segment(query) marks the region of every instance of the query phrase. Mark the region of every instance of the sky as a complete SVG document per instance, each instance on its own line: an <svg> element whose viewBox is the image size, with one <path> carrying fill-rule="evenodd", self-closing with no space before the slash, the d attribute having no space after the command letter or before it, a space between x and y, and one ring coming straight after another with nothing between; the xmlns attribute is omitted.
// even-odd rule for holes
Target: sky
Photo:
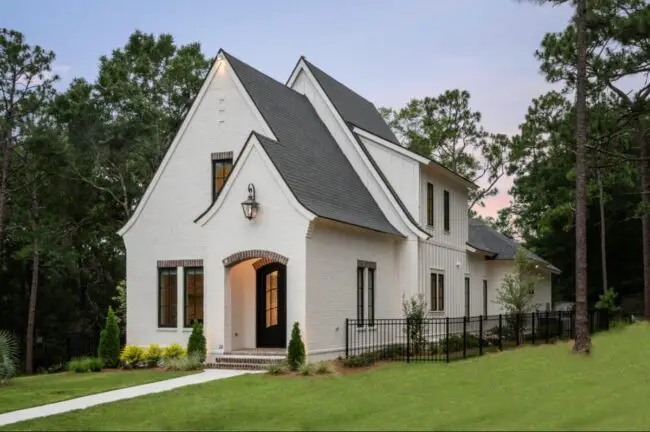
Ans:
<svg viewBox="0 0 650 432"><path fill-rule="evenodd" d="M123 46L134 29L156 34L170 33L178 45L198 41L206 55L213 56L221 48L284 83L301 55L379 106L400 108L411 99L438 95L448 89L460 88L470 92L472 109L482 112L484 126L488 132L516 134L531 100L552 88L539 72L539 64L534 55L545 33L559 31L566 27L571 13L569 7L539 6L516 0L253 0L246 1L200 0L93 0L0 0L0 26L21 31L29 44L37 44L57 54L53 70L61 76L61 90L76 76L92 79L96 76L99 57ZM485 209L476 209L483 215L495 216L499 209L508 205L511 179L502 179L498 185L500 194L486 201Z"/></svg>

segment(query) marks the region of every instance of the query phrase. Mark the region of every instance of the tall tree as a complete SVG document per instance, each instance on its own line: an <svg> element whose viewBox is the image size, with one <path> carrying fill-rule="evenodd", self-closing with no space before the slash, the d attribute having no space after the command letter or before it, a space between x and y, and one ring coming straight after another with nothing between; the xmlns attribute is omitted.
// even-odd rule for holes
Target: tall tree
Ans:
<svg viewBox="0 0 650 432"><path fill-rule="evenodd" d="M210 66L210 59L204 56L198 43L177 47L171 35L163 34L157 37L137 31L132 34L124 47L114 50L110 56L101 56L97 83L89 83L83 80L75 80L68 91L58 99L62 122L67 123L72 138L71 165L77 178L94 188L121 210L116 225L122 225L130 216L161 161L186 112L197 93Z"/></svg>
<svg viewBox="0 0 650 432"><path fill-rule="evenodd" d="M5 235L6 210L10 192L9 187L12 158L15 147L21 142L26 119L42 107L44 99L50 97L53 90L51 85L58 77L51 74L51 66L55 56L53 52L43 50L39 45L31 46L26 43L23 34L15 30L0 28L0 190L0 255L3 251L3 243Z"/></svg>
<svg viewBox="0 0 650 432"><path fill-rule="evenodd" d="M592 94L597 93L609 92L618 99L622 109L621 121L628 123L633 127L637 147L641 155L622 155L618 151L617 156L628 160L633 159L639 163L642 176L640 191L642 202L639 209L642 223L645 312L646 318L650 318L650 145L647 139L649 109L650 85L645 78L650 70L650 48L647 37L650 20L650 6L645 0L593 0L589 2L585 61L589 88ZM579 45L578 32L571 26L562 32L546 34L541 49L536 55L542 60L542 69L550 80L564 80L570 88L576 84L576 49Z"/></svg>
<svg viewBox="0 0 650 432"><path fill-rule="evenodd" d="M476 204L483 205L483 200L498 193L496 182L505 175L510 147L510 138L502 134L491 134L485 131L481 124L481 112L471 110L469 92L456 89L448 90L436 97L427 97L423 99L413 99L404 108L397 110L382 107L380 111L403 144L413 151L433 159L474 182L480 182L486 184L470 195L469 212Z"/></svg>
<svg viewBox="0 0 650 432"><path fill-rule="evenodd" d="M591 339L588 326L587 281L587 154L587 63L587 37L586 33L587 21L587 0L576 0L576 14L575 18L576 34L576 102L576 210L576 323L576 333L573 351L578 352L590 353L591 349Z"/></svg>

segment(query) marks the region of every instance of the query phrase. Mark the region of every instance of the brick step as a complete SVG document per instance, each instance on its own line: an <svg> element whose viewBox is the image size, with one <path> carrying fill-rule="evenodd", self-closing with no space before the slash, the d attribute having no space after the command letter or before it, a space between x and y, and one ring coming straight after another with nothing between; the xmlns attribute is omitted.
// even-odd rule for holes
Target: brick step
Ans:
<svg viewBox="0 0 650 432"><path fill-rule="evenodd" d="M254 363L238 363L222 362L217 363L210 363L203 366L207 369L220 369L243 370L264 370L268 364Z"/></svg>
<svg viewBox="0 0 650 432"><path fill-rule="evenodd" d="M263 365L279 363L286 360L286 357L282 356L249 356L231 355L225 354L227 355L217 356L212 363L217 364L224 363L231 364L259 364Z"/></svg>

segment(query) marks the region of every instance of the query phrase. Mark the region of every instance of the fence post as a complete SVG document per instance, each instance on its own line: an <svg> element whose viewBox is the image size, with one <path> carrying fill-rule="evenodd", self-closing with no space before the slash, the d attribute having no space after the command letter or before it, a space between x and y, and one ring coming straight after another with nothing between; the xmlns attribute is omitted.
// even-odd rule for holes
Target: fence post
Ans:
<svg viewBox="0 0 650 432"><path fill-rule="evenodd" d="M499 314L499 329L498 333L499 343L499 350L501 351L503 350L502 343L502 314Z"/></svg>
<svg viewBox="0 0 650 432"><path fill-rule="evenodd" d="M482 356L483 354L483 315L480 315L479 328L479 355Z"/></svg>
<svg viewBox="0 0 650 432"><path fill-rule="evenodd" d="M407 358L407 363L410 363L411 340L410 342L411 336L410 319L407 318L406 322L407 342L406 352Z"/></svg>
<svg viewBox="0 0 650 432"><path fill-rule="evenodd" d="M561 341L563 338L563 327L562 314L562 310L558 311L558 337Z"/></svg>
<svg viewBox="0 0 650 432"><path fill-rule="evenodd" d="M348 358L349 356L349 320L347 317L345 320L345 326L346 330L345 337L345 358Z"/></svg>
<svg viewBox="0 0 650 432"><path fill-rule="evenodd" d="M467 358L466 347L466 330L467 318L465 315L463 318L463 358Z"/></svg>
<svg viewBox="0 0 650 432"><path fill-rule="evenodd" d="M446 357L446 361L448 364L450 359L449 346L449 317L446 317L446 332L445 345Z"/></svg>
<svg viewBox="0 0 650 432"><path fill-rule="evenodd" d="M550 332L549 326L550 328L549 321L549 312L550 311L546 310L545 314L545 318L546 326L545 324L546 330L546 342L547 344L550 343L550 335L549 330Z"/></svg>
<svg viewBox="0 0 650 432"><path fill-rule="evenodd" d="M535 327L537 315L537 312L533 312L531 313L532 329L532 344L535 345L535 334L536 330Z"/></svg>

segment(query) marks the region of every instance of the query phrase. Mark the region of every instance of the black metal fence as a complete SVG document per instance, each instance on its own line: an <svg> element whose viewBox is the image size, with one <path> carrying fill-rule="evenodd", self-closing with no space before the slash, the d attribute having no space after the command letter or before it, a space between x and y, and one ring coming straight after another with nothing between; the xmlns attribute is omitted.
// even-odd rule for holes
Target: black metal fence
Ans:
<svg viewBox="0 0 650 432"><path fill-rule="evenodd" d="M380 319L368 320L346 319L346 358L361 355L374 355L379 359L390 359L410 362L423 361L449 361L482 355L487 352L499 351L526 344L544 344L574 337L575 331L575 315L573 311L546 311L512 315L497 315L454 318L394 319ZM605 310L589 311L589 328L591 333L609 329L610 320Z"/></svg>
<svg viewBox="0 0 650 432"><path fill-rule="evenodd" d="M73 333L67 335L66 340L65 361L68 361L75 357L92 356L98 356L99 338L99 333ZM126 344L126 339L124 335L120 335L120 346L122 347Z"/></svg>

